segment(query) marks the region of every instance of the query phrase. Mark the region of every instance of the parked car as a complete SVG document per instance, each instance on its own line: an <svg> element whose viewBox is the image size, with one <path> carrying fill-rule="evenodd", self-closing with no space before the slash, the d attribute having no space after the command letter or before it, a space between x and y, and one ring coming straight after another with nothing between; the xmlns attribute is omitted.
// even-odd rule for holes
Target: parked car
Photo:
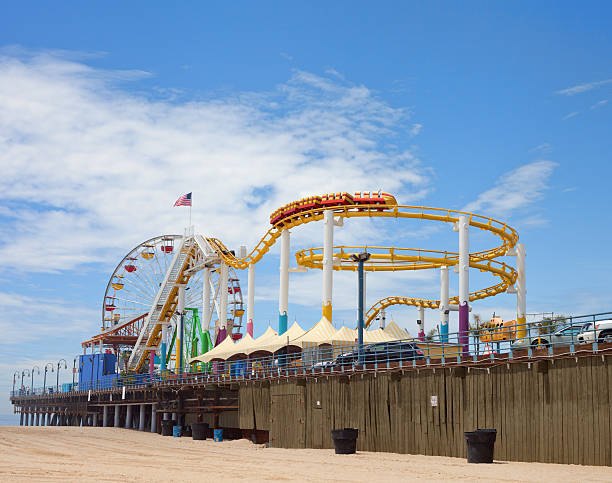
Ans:
<svg viewBox="0 0 612 483"><path fill-rule="evenodd" d="M602 343L612 343L612 320L602 320L600 321L590 322L583 325L582 329L578 337L579 342L586 343L591 343L596 341Z"/></svg>
<svg viewBox="0 0 612 483"><path fill-rule="evenodd" d="M578 334L583 330L583 325L566 325L548 334L530 334L526 337L518 340L511 345L511 349L522 349L530 347L536 347L541 346L548 347L549 345L558 346L575 344L580 342Z"/></svg>
<svg viewBox="0 0 612 483"><path fill-rule="evenodd" d="M386 342L368 345L363 348L363 363L367 364L380 363L391 361L418 360L424 359L424 353L414 342ZM358 350L340 354L333 362L333 366L342 366L353 365L358 362Z"/></svg>

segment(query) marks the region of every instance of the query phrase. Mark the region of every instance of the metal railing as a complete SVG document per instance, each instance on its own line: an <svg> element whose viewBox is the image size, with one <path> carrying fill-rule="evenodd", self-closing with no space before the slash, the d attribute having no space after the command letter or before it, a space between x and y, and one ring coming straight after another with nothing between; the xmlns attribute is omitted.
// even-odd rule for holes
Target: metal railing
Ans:
<svg viewBox="0 0 612 483"><path fill-rule="evenodd" d="M396 368L440 366L499 359L530 358L535 355L552 357L574 354L578 351L589 351L596 352L600 351L598 338L585 338L584 334L590 334L598 321L610 320L612 325L612 312L580 316L561 316L536 322L521 324L505 322L500 325L471 328L466 332L457 332L444 335L426 336L403 340L365 344L360 351L357 344L329 344L300 349L289 344L272 355L256 357L237 354L229 360L215 360L195 363L180 373L174 370L108 375L93 381L31 389L26 387L11 392L11 397L49 394L112 390L123 387L130 388L172 385L211 383L328 374L348 373ZM462 346L459 342L467 339L467 345Z"/></svg>

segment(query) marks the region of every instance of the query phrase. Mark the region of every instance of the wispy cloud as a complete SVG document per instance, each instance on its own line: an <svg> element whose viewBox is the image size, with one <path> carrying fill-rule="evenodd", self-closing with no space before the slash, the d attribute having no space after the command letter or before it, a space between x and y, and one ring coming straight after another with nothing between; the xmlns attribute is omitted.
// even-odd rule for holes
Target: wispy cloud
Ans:
<svg viewBox="0 0 612 483"><path fill-rule="evenodd" d="M597 102L590 107L591 110L603 107L604 106L608 103L608 100L606 98L605 100L601 100Z"/></svg>
<svg viewBox="0 0 612 483"><path fill-rule="evenodd" d="M254 243L265 228L270 211L298 197L328 191L378 189L394 192L402 202L425 196L432 175L411 152L393 147L389 141L409 129L409 111L391 107L363 85L354 85L336 78L297 70L278 90L218 96L199 101L149 96L129 84L147 74L136 71L107 71L45 52L18 56L0 55L0 163L3 167L0 189L4 220L0 240L0 265L6 270L35 271L63 271L94 262L110 263L121 252L152 235L181 231L186 212L171 207L178 194L194 191L193 218L198 231L222 237L231 246Z"/></svg>
<svg viewBox="0 0 612 483"><path fill-rule="evenodd" d="M612 83L612 78L605 80L585 83L581 84L568 88L556 91L556 93L562 95L571 96L592 90L608 84Z"/></svg>
<svg viewBox="0 0 612 483"><path fill-rule="evenodd" d="M529 153L534 153L547 154L551 152L552 151L552 147L551 143L545 142L529 150Z"/></svg>
<svg viewBox="0 0 612 483"><path fill-rule="evenodd" d="M476 200L466 205L463 209L467 211L476 211L501 217L507 217L512 214L526 208L542 198L545 191L549 188L548 181L558 163L543 160L524 165L501 176L497 181L494 187L480 194ZM530 224L534 225L532 217Z"/></svg>
<svg viewBox="0 0 612 483"><path fill-rule="evenodd" d="M572 118L578 115L579 113L576 111L574 111L562 117L562 120L567 120Z"/></svg>
<svg viewBox="0 0 612 483"><path fill-rule="evenodd" d="M416 124L413 124L411 129L410 130L410 136L412 137L416 136L421 132L423 125L418 123L414 123Z"/></svg>

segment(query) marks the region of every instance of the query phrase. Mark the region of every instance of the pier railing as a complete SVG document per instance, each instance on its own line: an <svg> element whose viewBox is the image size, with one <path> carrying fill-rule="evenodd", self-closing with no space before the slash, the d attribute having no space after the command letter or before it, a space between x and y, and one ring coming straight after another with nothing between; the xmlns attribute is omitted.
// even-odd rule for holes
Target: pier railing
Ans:
<svg viewBox="0 0 612 483"><path fill-rule="evenodd" d="M331 374L365 372L399 368L422 367L436 367L497 361L528 360L534 357L560 357L588 352L612 351L612 312L580 316L560 316L523 324L507 322L479 327L470 327L468 331L421 336L415 338L365 344L360 350L358 344L344 341L299 348L289 343L272 355L236 354L228 360L214 359L208 362L195 362L181 373L175 370L109 375L92 382L32 388L22 387L11 392L12 397L109 390L123 387L132 388L189 384L198 384Z"/></svg>

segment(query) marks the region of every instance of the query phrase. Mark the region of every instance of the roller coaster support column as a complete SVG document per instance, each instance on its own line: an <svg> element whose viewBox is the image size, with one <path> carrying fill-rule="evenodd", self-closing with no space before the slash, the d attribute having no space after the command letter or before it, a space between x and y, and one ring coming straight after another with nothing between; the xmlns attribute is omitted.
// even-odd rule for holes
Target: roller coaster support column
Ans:
<svg viewBox="0 0 612 483"><path fill-rule="evenodd" d="M288 307L289 270L290 242L290 230L284 229L281 234L280 274L279 307L279 318L278 335L281 335L287 331Z"/></svg>
<svg viewBox="0 0 612 483"><path fill-rule="evenodd" d="M202 314L201 323L204 331L204 328L208 329L210 323L211 315L211 288L210 284L211 272L211 268L206 266L203 270L203 279L202 302Z"/></svg>
<svg viewBox="0 0 612 483"><path fill-rule="evenodd" d="M469 323L469 226L467 216L460 216L456 226L459 236L459 258L458 262L459 268L459 343L462 347L463 356L469 356L469 341L468 337Z"/></svg>
<svg viewBox="0 0 612 483"><path fill-rule="evenodd" d="M324 213L324 234L323 257L323 285L322 304L322 314L328 321L332 322L332 303L333 281L333 240L334 220L333 211L327 209Z"/></svg>
<svg viewBox="0 0 612 483"><path fill-rule="evenodd" d="M220 266L219 295L220 299L219 310L219 330L215 346L222 342L227 337L227 321L228 299L228 286L229 270L227 265L223 261Z"/></svg>
<svg viewBox="0 0 612 483"><path fill-rule="evenodd" d="M255 264L250 264L248 268L248 290L247 313L247 333L253 338L253 329L254 307L254 290Z"/></svg>
<svg viewBox="0 0 612 483"><path fill-rule="evenodd" d="M424 307L420 306L418 308L418 315L417 324L419 328L419 332L418 335L419 339L424 340L425 340L424 321Z"/></svg>
<svg viewBox="0 0 612 483"><path fill-rule="evenodd" d="M179 330L177 335L176 350L175 352L176 356L176 362L175 367L178 367L179 371L179 379L182 379L182 375L184 367L184 353L183 349L184 345L184 327L185 305L185 285L182 284L178 286L178 291L177 310L179 317Z"/></svg>
<svg viewBox="0 0 612 483"><path fill-rule="evenodd" d="M363 364L363 342L364 320L364 263L370 258L370 254L366 252L358 254L354 254L350 256L351 260L358 263L358 363L359 365Z"/></svg>
<svg viewBox="0 0 612 483"><path fill-rule="evenodd" d="M444 342L448 342L448 328L449 306L449 272L447 266L440 266L441 274L440 297L440 330L441 340Z"/></svg>
<svg viewBox="0 0 612 483"><path fill-rule="evenodd" d="M515 248L517 259L517 280L516 284L517 292L517 319L518 329L517 338L523 338L527 336L526 323L526 287L525 264L526 253L524 244L518 243Z"/></svg>

